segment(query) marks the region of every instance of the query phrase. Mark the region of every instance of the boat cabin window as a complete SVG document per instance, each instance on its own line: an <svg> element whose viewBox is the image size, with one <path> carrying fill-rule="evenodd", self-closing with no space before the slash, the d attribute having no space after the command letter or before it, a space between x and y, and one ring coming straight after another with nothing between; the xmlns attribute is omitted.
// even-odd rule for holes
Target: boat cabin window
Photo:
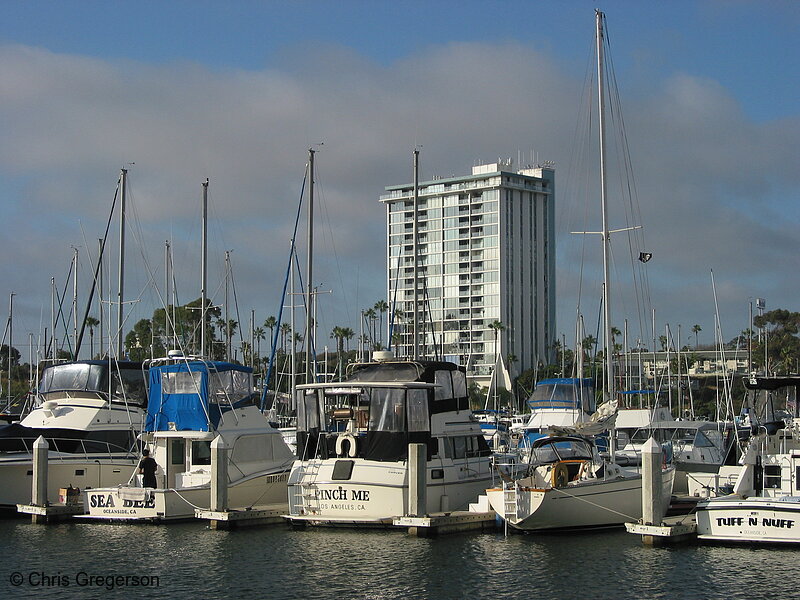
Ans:
<svg viewBox="0 0 800 600"><path fill-rule="evenodd" d="M211 458L210 441L192 441L192 447L191 462L193 466L204 465L211 465Z"/></svg>
<svg viewBox="0 0 800 600"><path fill-rule="evenodd" d="M202 373L198 371L188 371L172 372L162 371L161 376L162 394L200 394L202 378Z"/></svg>
<svg viewBox="0 0 800 600"><path fill-rule="evenodd" d="M456 436L442 438L445 457L454 459L480 457L481 456L490 456L492 452L483 436Z"/></svg>
<svg viewBox="0 0 800 600"><path fill-rule="evenodd" d="M563 460L592 460L592 451L588 443L576 440L553 440L543 444L532 448L531 455L531 463L538 464L547 464L557 462Z"/></svg>
<svg viewBox="0 0 800 600"><path fill-rule="evenodd" d="M764 470L764 488L771 489L776 489L781 487L781 465L765 465Z"/></svg>
<svg viewBox="0 0 800 600"><path fill-rule="evenodd" d="M274 455L272 442L273 436L264 434L250 435L239 437L235 442L231 457L231 462L237 464L247 462L272 462L274 459Z"/></svg>
<svg viewBox="0 0 800 600"><path fill-rule="evenodd" d="M114 369L112 372L112 385L111 392L113 397L117 397L125 401L143 405L147 402L147 391L146 374L140 369Z"/></svg>
<svg viewBox="0 0 800 600"><path fill-rule="evenodd" d="M423 389L410 389L407 393L408 421L408 431L429 431L427 391Z"/></svg>
<svg viewBox="0 0 800 600"><path fill-rule="evenodd" d="M185 440L181 439L174 439L170 440L171 444L171 464L174 466L179 465L183 465L185 461Z"/></svg>
<svg viewBox="0 0 800 600"><path fill-rule="evenodd" d="M104 392L108 390L102 390L104 369L102 365L78 364L65 364L48 367L44 372L39 387L41 393L56 391L97 391Z"/></svg>
<svg viewBox="0 0 800 600"><path fill-rule="evenodd" d="M221 404L234 403L250 396L253 392L252 377L251 373L240 371L229 370L231 371L209 372L209 384L210 402L215 402Z"/></svg>
<svg viewBox="0 0 800 600"><path fill-rule="evenodd" d="M317 392L314 390L298 390L297 395L297 431L311 431L320 429L320 415Z"/></svg>
<svg viewBox="0 0 800 600"><path fill-rule="evenodd" d="M467 388L467 384L466 377L465 373L458 371L451 371L453 386L453 393L454 397L460 398L468 396Z"/></svg>
<svg viewBox="0 0 800 600"><path fill-rule="evenodd" d="M708 448L716 446L702 431L697 431L693 442L693 446L697 448Z"/></svg>
<svg viewBox="0 0 800 600"><path fill-rule="evenodd" d="M453 386L450 371L442 370L435 371L435 382L437 386L435 389L435 400L441 400L453 398Z"/></svg>
<svg viewBox="0 0 800 600"><path fill-rule="evenodd" d="M404 417L404 404L405 390L401 388L397 389L387 388L378 388L370 390L370 411L369 428L373 431L400 432L404 431L405 420Z"/></svg>
<svg viewBox="0 0 800 600"><path fill-rule="evenodd" d="M298 390L297 431L308 431L323 429L327 431L343 431L352 421L358 431L405 432L427 432L430 428L427 389L387 388L362 388L330 388L323 390Z"/></svg>

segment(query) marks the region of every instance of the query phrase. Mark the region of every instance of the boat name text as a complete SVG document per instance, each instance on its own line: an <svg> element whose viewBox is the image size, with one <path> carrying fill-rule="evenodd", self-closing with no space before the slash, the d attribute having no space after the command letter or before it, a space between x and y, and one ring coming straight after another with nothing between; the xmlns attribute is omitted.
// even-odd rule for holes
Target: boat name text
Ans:
<svg viewBox="0 0 800 600"><path fill-rule="evenodd" d="M350 494L348 498L348 490L340 486L340 487L332 489L318 489L316 492L316 496L318 500L331 500L344 501L348 500L369 502L369 490L349 490Z"/></svg>
<svg viewBox="0 0 800 600"><path fill-rule="evenodd" d="M112 508L116 506L113 494L89 494L89 505L93 508ZM152 496L145 500L122 500L122 507L127 508L155 508L155 500Z"/></svg>
<svg viewBox="0 0 800 600"><path fill-rule="evenodd" d="M761 526L788 529L792 529L796 521L794 520L771 518L761 518ZM745 517L720 517L716 519L718 526L741 526L745 525ZM759 519L756 517L747 517L747 526L755 526L759 525Z"/></svg>

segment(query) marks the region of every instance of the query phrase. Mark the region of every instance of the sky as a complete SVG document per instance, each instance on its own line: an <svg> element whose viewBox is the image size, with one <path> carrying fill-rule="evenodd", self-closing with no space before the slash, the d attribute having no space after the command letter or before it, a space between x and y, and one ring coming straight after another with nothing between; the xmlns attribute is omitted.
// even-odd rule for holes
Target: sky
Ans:
<svg viewBox="0 0 800 600"><path fill-rule="evenodd" d="M163 293L165 240L172 244L180 303L200 296L201 183L209 178L209 293L216 304L224 302L224 253L231 250L231 314L244 325L279 313L289 248L309 148L316 148L317 188L314 283L320 291L318 346L336 345L326 334L336 325L358 328L358 312L385 297L385 211L378 199L386 186L411 182L411 151L421 148L421 179L470 173L471 166L506 157L556 164L558 331L573 336L576 308L596 323L597 252L587 252L569 231L598 229L593 211L599 194L576 142L593 49L595 7L604 10L636 191L636 220L652 256L645 279L658 333L682 331L682 344L696 342L690 328L700 324L699 343L714 343L716 329L726 341L748 326L749 305L763 297L767 307L798 311L800 153L800 3L792 1L473 1L189 1L153 2L9 0L0 4L0 239L0 299L14 293L14 344L28 360L30 332L36 345L50 319L51 281L71 299L70 262L77 247L80 314L85 306L99 238L103 236L121 167L129 169L129 227L126 264L126 324L151 316ZM642 309L628 305L623 289L614 319L617 325ZM616 281L626 284L625 261L615 263ZM576 266L578 255L590 255L585 268ZM117 237L113 226L109 250L116 253ZM611 204L611 225L623 218ZM117 279L114 257L106 279ZM304 216L298 238L305 240Z"/></svg>

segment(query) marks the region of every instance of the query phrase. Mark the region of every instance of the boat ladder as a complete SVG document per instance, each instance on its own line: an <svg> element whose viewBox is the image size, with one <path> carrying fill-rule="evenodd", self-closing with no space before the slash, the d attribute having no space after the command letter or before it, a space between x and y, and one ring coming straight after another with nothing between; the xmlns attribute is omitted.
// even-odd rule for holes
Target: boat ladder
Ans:
<svg viewBox="0 0 800 600"><path fill-rule="evenodd" d="M302 474L296 486L300 493L294 494L294 506L298 509L300 514L308 515L318 512L319 508L319 504L315 485L322 461L320 460L311 460L309 465L302 467Z"/></svg>
<svg viewBox="0 0 800 600"><path fill-rule="evenodd" d="M519 518L519 507L516 482L503 482L503 517L506 523L510 520L517 521Z"/></svg>

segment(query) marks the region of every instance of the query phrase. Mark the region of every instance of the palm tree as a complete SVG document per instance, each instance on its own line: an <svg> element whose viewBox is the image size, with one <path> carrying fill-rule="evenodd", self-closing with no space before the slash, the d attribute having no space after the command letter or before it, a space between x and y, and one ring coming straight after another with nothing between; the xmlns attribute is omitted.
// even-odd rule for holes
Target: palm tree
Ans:
<svg viewBox="0 0 800 600"><path fill-rule="evenodd" d="M375 342L375 334L374 329L375 321L377 318L377 314L375 308L368 308L363 311L363 315L367 320L367 330L369 335L370 341L370 347L374 346Z"/></svg>
<svg viewBox="0 0 800 600"><path fill-rule="evenodd" d="M270 316L264 321L263 327L269 329L270 335L269 339L271 344L274 337L274 330L277 325L277 321L274 316Z"/></svg>
<svg viewBox="0 0 800 600"><path fill-rule="evenodd" d="M90 316L86 316L86 325L89 329L90 337L90 357L94 357L93 342L94 328L100 324L100 320Z"/></svg>
<svg viewBox="0 0 800 600"><path fill-rule="evenodd" d="M355 332L349 327L345 327L341 330L346 343L346 351L349 351L349 341L355 336Z"/></svg>
<svg viewBox="0 0 800 600"><path fill-rule="evenodd" d="M336 325L331 332L330 337L336 341L337 352L337 356L339 379L341 381L343 373L342 357L344 350L344 328Z"/></svg>
<svg viewBox="0 0 800 600"><path fill-rule="evenodd" d="M281 335L281 348L284 354L287 352L286 347L286 343L288 338L292 331L292 326L288 323L282 323L279 330Z"/></svg>
<svg viewBox="0 0 800 600"><path fill-rule="evenodd" d="M380 334L380 340L381 346L383 341L383 315L387 312L388 308L388 303L384 300L380 300L375 303L374 308L379 314L379 318L380 328L379 326Z"/></svg>
<svg viewBox="0 0 800 600"><path fill-rule="evenodd" d="M255 364L257 365L261 355L260 347L261 341L265 339L265 331L263 327L256 327L253 332L254 337L257 343L257 351Z"/></svg>
<svg viewBox="0 0 800 600"><path fill-rule="evenodd" d="M494 345L495 353L497 356L498 350L498 339L500 331L505 330L505 326L500 320L495 320L489 323L488 327L493 330L494 334Z"/></svg>
<svg viewBox="0 0 800 600"><path fill-rule="evenodd" d="M702 329L699 324L695 324L692 328L692 332L695 334L696 340L695 346L695 350L697 350L698 346L698 333L703 330Z"/></svg>

